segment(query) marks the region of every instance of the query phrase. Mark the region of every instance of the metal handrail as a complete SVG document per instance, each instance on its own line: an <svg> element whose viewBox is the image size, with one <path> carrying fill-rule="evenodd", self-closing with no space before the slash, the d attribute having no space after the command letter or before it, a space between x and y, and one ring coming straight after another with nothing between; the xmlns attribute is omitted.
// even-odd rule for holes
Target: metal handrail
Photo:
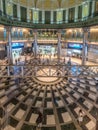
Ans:
<svg viewBox="0 0 98 130"><path fill-rule="evenodd" d="M58 78L65 77L81 77L85 76L83 77L90 75L88 76L94 77L98 77L98 65L74 65L58 64L51 65L47 64L48 65L40 64L36 64L34 65L0 65L0 77L14 77L12 76L17 77L60 77ZM49 72L49 74L46 74L45 70L43 69L47 69ZM39 70L43 72L42 74L38 74ZM82 74L85 72L89 73L87 74L89 75ZM50 70L54 70L56 72L51 73L53 72Z"/></svg>

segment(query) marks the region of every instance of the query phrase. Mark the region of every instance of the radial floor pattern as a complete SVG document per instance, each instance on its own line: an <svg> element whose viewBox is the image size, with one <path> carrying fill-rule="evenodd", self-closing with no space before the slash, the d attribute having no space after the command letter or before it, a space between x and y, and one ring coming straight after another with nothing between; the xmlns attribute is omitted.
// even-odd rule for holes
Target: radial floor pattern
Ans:
<svg viewBox="0 0 98 130"><path fill-rule="evenodd" d="M68 78L56 79L54 81L50 80L48 81L53 83L49 84L48 83L44 84L43 85L44 80L46 81L47 79L42 80L40 79L36 79L32 77L30 78L21 78L19 84L17 84L18 79L14 77L8 78L1 78L0 81L0 114L1 128L5 130L9 130L7 129L14 130L36 130L36 120L38 116L38 112L37 110L43 103L43 114L44 116L40 130L95 130L96 126L96 120L98 120L98 76L94 77L93 77L88 73L91 73L86 71L82 73L84 77L78 78L80 77L72 77ZM78 114L80 109L82 109L84 114L83 121L81 125L78 122ZM6 74L6 69L4 69L2 73Z"/></svg>

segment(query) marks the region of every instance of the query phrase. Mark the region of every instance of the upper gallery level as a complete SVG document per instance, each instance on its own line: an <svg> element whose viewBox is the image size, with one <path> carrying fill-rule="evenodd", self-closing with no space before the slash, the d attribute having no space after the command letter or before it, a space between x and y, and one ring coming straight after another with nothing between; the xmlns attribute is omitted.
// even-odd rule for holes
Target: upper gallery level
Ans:
<svg viewBox="0 0 98 130"><path fill-rule="evenodd" d="M11 36L12 42L18 41L19 43L19 41L24 42L31 42L31 44L34 40L34 35L36 30L37 39L38 43L45 43L43 42L48 43L48 42L50 43L54 43L52 44L56 43L57 45L58 35L58 31L62 32L61 33L61 41L65 43L68 42L84 43L83 42L83 37L84 33L83 28L78 28L62 29L36 29L16 27L11 27ZM93 26L89 28L88 29L88 43L90 44L94 44L98 45L98 26ZM7 45L8 41L8 35L9 27L5 26L1 25L3 26L0 26L0 43L3 44L1 43L6 43Z"/></svg>
<svg viewBox="0 0 98 130"><path fill-rule="evenodd" d="M96 0L84 0L86 1L80 0L0 0L0 22L1 24L17 26L22 26L36 28L65 28L74 27L91 26L92 24L96 25L97 23L97 21L95 17L97 17L98 13L98 1ZM45 25L49 24L48 25L48 26ZM92 20L93 18L93 22Z"/></svg>

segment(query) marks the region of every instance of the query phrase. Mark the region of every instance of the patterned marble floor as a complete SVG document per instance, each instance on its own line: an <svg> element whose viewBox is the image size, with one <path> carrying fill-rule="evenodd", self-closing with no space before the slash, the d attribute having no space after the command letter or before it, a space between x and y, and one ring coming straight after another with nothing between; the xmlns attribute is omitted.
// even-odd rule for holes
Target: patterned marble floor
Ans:
<svg viewBox="0 0 98 130"><path fill-rule="evenodd" d="M0 117L1 129L4 130L36 130L36 120L38 116L38 111L37 111L41 106L43 103L43 110L44 118L42 122L42 127L38 130L97 130L96 128L97 124L96 122L98 119L98 75L92 77L91 72L88 67L88 71L83 71L82 76L84 77L69 77L68 79L64 78L60 79L58 83L56 81L51 84L49 83L53 80L48 79L38 80L37 80L32 77L27 78L27 77L21 79L18 85L16 82L16 78L12 77L9 79L1 77L0 80ZM81 125L78 122L79 111L81 108L84 114L83 121ZM4 75L6 75L6 67L3 71ZM42 81L47 80L47 83L43 84ZM48 70L43 70L47 72Z"/></svg>

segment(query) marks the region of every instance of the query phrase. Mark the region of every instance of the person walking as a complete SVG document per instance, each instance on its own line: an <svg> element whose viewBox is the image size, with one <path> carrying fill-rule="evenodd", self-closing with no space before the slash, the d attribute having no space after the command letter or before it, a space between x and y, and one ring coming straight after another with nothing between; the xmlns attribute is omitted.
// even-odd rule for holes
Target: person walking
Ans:
<svg viewBox="0 0 98 130"><path fill-rule="evenodd" d="M78 118L79 125L82 125L84 114L84 113L80 108Z"/></svg>
<svg viewBox="0 0 98 130"><path fill-rule="evenodd" d="M37 127L40 128L42 124L43 118L43 106L42 104L38 110L38 117L36 121Z"/></svg>

